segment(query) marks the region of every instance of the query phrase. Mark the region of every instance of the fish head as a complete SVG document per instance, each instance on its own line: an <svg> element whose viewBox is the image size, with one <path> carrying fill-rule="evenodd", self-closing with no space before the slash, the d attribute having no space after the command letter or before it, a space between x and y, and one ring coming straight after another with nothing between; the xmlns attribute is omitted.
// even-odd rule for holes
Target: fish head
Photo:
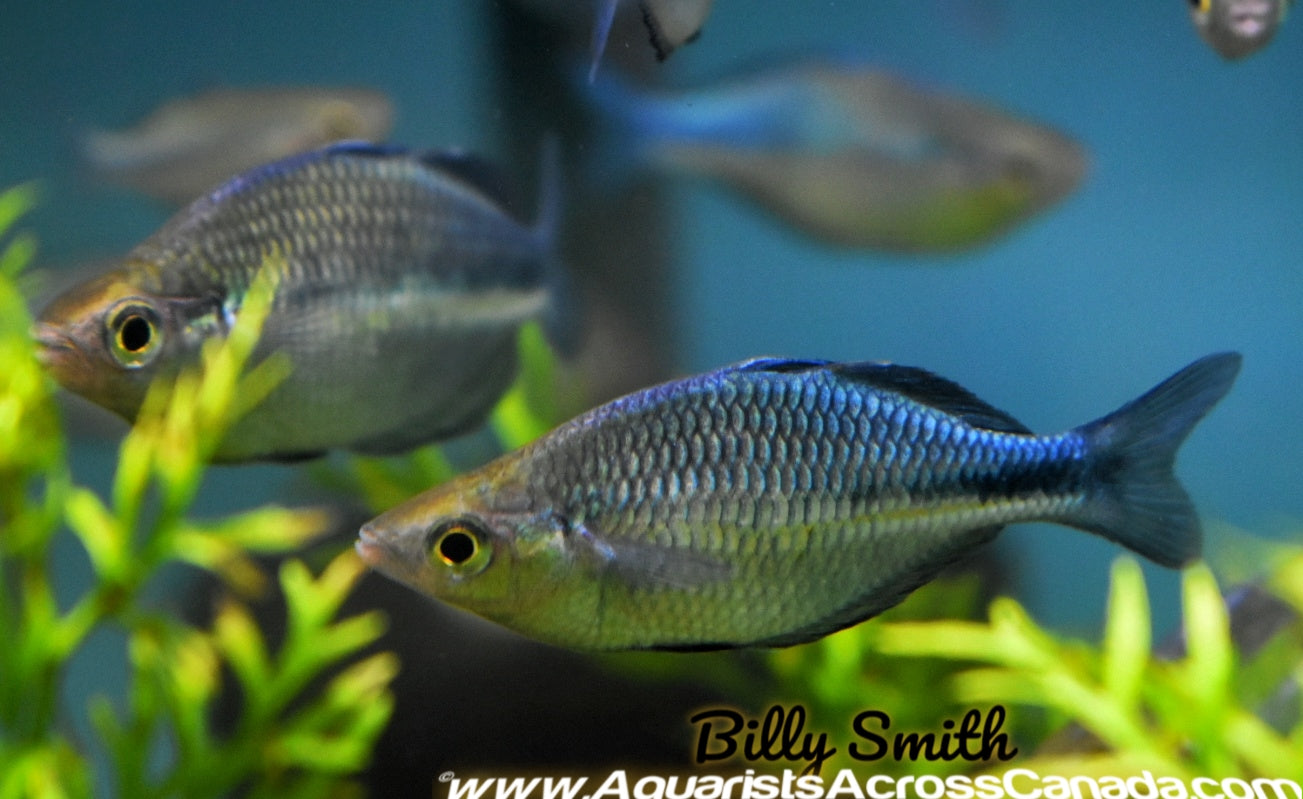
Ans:
<svg viewBox="0 0 1303 799"><path fill-rule="evenodd" d="M419 495L363 525L355 548L362 559L375 570L420 592L512 627L512 621L543 601L559 586L558 573L566 568L565 527L515 478L515 455L508 455L489 465Z"/></svg>
<svg viewBox="0 0 1303 799"><path fill-rule="evenodd" d="M1190 0L1192 18L1197 29L1208 45L1225 58L1236 59L1249 55L1269 43L1284 17L1287 6L1286 0Z"/></svg>
<svg viewBox="0 0 1303 799"><path fill-rule="evenodd" d="M198 347L193 337L196 301L157 296L140 288L125 270L115 270L71 288L54 299L40 315L33 329L40 361L62 386L134 422L152 379L196 359Z"/></svg>
<svg viewBox="0 0 1303 799"><path fill-rule="evenodd" d="M1081 183L1087 168L1087 157L1081 145L1069 137L1049 128L1029 123L1007 128L989 142L992 164L997 172L996 180L990 185L1001 186L1007 195L1018 198L1014 203L1024 212L1047 208L1070 194Z"/></svg>

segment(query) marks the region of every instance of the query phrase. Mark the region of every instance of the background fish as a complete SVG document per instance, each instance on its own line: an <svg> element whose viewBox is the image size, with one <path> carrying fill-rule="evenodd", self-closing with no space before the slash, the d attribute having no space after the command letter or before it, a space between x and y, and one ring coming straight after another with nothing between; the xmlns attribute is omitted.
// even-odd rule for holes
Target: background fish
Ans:
<svg viewBox="0 0 1303 799"><path fill-rule="evenodd" d="M119 131L93 131L84 138L83 153L86 160L100 176L176 205L185 204L237 174L265 163L344 139L383 140L389 133L393 120L393 106L386 94L361 88L269 87L242 89L222 89L168 101L132 127Z"/></svg>
<svg viewBox="0 0 1303 799"><path fill-rule="evenodd" d="M704 23L710 12L713 0L643 0L640 4L644 21L651 37L651 41L659 59L664 60L677 48L693 41L699 36Z"/></svg>
<svg viewBox="0 0 1303 799"><path fill-rule="evenodd" d="M923 370L892 365L760 359L639 392L595 409L526 447L385 513L362 528L357 548L366 562L396 580L538 639L578 649L701 648L802 643L859 622L886 609L1011 522L1054 521L1102 535L1166 566L1179 566L1198 556L1202 538L1196 512L1171 471L1177 449L1192 428L1229 389L1240 367L1240 355L1224 353L1203 358L1109 416L1058 435L1039 437L964 389Z"/></svg>
<svg viewBox="0 0 1303 799"><path fill-rule="evenodd" d="M653 49L658 59L663 61L677 48L696 39L710 12L714 0L638 0L638 9ZM590 0L594 14L589 47L588 81L594 80L611 34L621 0ZM573 16L573 11L584 6L571 0L523 0L525 5L547 11L555 15Z"/></svg>
<svg viewBox="0 0 1303 799"><path fill-rule="evenodd" d="M856 66L811 62L765 73L708 90L667 97L640 93L605 75L588 94L596 106L620 125L623 137L602 169L609 174L628 161L713 179L740 193L807 234L834 245L912 252L956 250L985 242L1059 201L1075 188L1085 172L1085 154L1073 140L1053 130L963 98L918 90L896 77Z"/></svg>
<svg viewBox="0 0 1303 799"><path fill-rule="evenodd" d="M1273 39L1294 0L1190 0L1191 16L1197 30L1210 47L1226 59L1239 59L1251 54L1266 46Z"/></svg>
<svg viewBox="0 0 1303 799"><path fill-rule="evenodd" d="M309 457L333 448L389 453L460 433L479 425L516 373L516 331L523 322L549 314L558 267L550 256L557 201L555 156L547 159L538 223L527 229L509 215L485 164L460 153L422 153L347 142L275 162L240 176L186 208L128 254L119 267L62 294L41 314L36 331L43 360L63 386L133 420L151 380L195 361L203 340L226 333L253 276L269 252L285 256L274 301L255 358L275 352L288 354L292 373L265 401L235 425L217 453L218 461Z"/></svg>

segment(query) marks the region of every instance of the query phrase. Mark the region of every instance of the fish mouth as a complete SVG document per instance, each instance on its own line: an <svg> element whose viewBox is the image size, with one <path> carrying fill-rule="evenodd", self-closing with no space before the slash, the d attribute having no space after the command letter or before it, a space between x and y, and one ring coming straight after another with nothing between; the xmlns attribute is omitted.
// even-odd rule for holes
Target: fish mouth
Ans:
<svg viewBox="0 0 1303 799"><path fill-rule="evenodd" d="M364 563L370 567L379 570L382 563L386 561L390 553L390 548L384 540L379 532L368 523L360 529L358 539L355 544L355 550Z"/></svg>
<svg viewBox="0 0 1303 799"><path fill-rule="evenodd" d="M38 361L46 368L51 368L67 361L80 350L73 339L56 326L43 322L37 322L31 327L30 334L32 338L38 345L36 356Z"/></svg>
<svg viewBox="0 0 1303 799"><path fill-rule="evenodd" d="M1260 36L1269 26L1269 19L1271 12L1270 4L1265 2L1255 3L1250 2L1241 4L1231 11L1229 19L1230 25L1237 35L1248 37Z"/></svg>

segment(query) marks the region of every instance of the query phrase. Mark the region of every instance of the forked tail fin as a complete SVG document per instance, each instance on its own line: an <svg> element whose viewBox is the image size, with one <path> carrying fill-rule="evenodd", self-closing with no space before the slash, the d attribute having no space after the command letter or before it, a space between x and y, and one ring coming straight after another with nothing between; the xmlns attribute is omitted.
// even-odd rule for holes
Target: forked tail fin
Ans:
<svg viewBox="0 0 1303 799"><path fill-rule="evenodd" d="M1096 470L1088 501L1072 523L1114 541L1161 565L1179 568L1200 556L1203 536L1196 510L1172 471L1177 451L1193 428L1230 389L1241 367L1241 355L1226 351L1199 359L1135 400L1107 416L1077 428L1087 441Z"/></svg>

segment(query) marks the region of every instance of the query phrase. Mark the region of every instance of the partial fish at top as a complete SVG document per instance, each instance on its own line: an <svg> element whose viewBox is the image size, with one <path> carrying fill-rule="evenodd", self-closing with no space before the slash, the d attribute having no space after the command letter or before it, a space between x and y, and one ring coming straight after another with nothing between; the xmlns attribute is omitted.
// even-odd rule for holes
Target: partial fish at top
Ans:
<svg viewBox="0 0 1303 799"><path fill-rule="evenodd" d="M1238 353L1203 357L1112 414L1056 435L1038 435L956 384L920 369L889 364L759 359L633 393L582 415L524 448L401 504L363 526L356 548L366 562L395 580L542 641L578 649L679 649L792 645L816 639L886 610L1010 523L1046 520L1098 534L1167 567L1181 566L1199 556L1202 535L1196 511L1172 472L1177 450L1195 425L1229 390L1241 366Z"/></svg>
<svg viewBox="0 0 1303 799"><path fill-rule="evenodd" d="M832 245L904 252L932 252L964 249L989 241L1060 201L1078 185L1086 169L1085 153L1072 139L1050 128L961 97L922 90L894 76L859 65L813 61L772 69L710 89L673 95L642 93L605 74L586 92L616 124L604 172L610 174L630 163L713 179L737 191L801 231Z"/></svg>
<svg viewBox="0 0 1303 799"><path fill-rule="evenodd" d="M99 175L175 205L186 203L234 176L256 166L344 139L384 140L393 125L393 107L387 95L369 89L313 87L262 87L242 89L219 89L166 102L137 124L122 131L94 131L84 137L83 151L86 161Z"/></svg>
<svg viewBox="0 0 1303 799"><path fill-rule="evenodd" d="M462 433L480 425L515 376L517 331L527 320L542 319L557 330L565 324L555 305L560 268L551 255L558 200L555 147L547 148L538 223L525 227L509 213L499 179L484 162L460 152L416 152L361 143L342 143L277 161L245 173L184 209L128 254L117 268L62 293L41 313L35 332L43 361L63 386L133 421L151 381L196 362L203 341L227 334L256 271L266 262L279 263L274 303L253 358L282 353L289 358L291 373L266 399L233 426L214 457L220 461L304 458L337 448L373 453L395 452Z"/></svg>
<svg viewBox="0 0 1303 799"><path fill-rule="evenodd" d="M713 0L638 0L637 4L652 46L658 59L663 61L675 50L685 44L696 40L710 12ZM587 80L594 80L610 34L621 0L590 0L595 14L590 42L590 63ZM529 5L556 11L562 8L573 10L578 4L577 0L526 0Z"/></svg>
<svg viewBox="0 0 1303 799"><path fill-rule="evenodd" d="M1274 38L1294 0L1190 0L1191 17L1198 31L1207 44L1224 58L1233 60L1245 57L1266 46Z"/></svg>

